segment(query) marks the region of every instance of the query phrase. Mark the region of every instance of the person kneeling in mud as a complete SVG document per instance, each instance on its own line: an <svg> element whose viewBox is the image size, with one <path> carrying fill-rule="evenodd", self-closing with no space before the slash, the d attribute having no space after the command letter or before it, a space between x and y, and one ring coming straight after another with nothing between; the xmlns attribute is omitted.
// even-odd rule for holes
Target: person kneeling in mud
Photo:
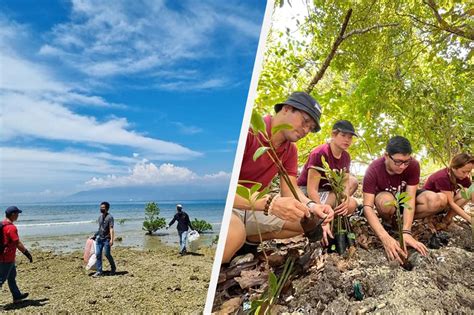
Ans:
<svg viewBox="0 0 474 315"><path fill-rule="evenodd" d="M289 238L303 233L300 221L304 216L309 217L311 212L321 218L325 218L323 225L323 241L328 243L327 235L332 237L328 223L334 218L334 213L331 207L327 205L319 205L307 198L298 187L296 182L297 168L297 150L294 143L307 135L310 131L315 132L320 130L321 107L310 95L303 92L295 92L283 103L275 105L275 115L264 117L267 132L278 157L288 174L301 202L294 197L287 183L280 177L280 194L267 194L252 205L246 200L236 194L234 201L234 207L224 250L223 263L228 263L231 259L247 240L251 242L260 242L260 237L264 240L279 238ZM263 188L268 186L278 173L278 169L268 152L254 161L253 156L257 149L263 145L268 146L262 135L255 136L251 130L249 130L239 178L241 180L261 183ZM272 127L284 124L290 125L294 128L281 130L275 134L271 134ZM250 188L253 184L243 183L242 184Z"/></svg>
<svg viewBox="0 0 474 315"><path fill-rule="evenodd" d="M351 158L347 150L352 143L353 137L357 135L352 124L346 120L340 120L335 123L332 129L331 138L330 142L324 144L317 147L311 152L298 180L298 184L311 200L321 204L327 204L334 208L335 215L348 216L354 212L357 206L356 200L351 197L357 189L358 185L357 179L349 174ZM341 170L345 170L345 187L344 192L347 199L335 208L336 200L335 192L331 191L331 187L326 179L321 177L326 177L325 173L315 169L312 167L318 167L323 168L322 160L323 156L331 169Z"/></svg>
<svg viewBox="0 0 474 315"><path fill-rule="evenodd" d="M413 248L423 255L427 254L427 247L413 238L411 228L414 219L420 219L434 214L442 210L445 204L443 196L434 192L421 189L417 190L420 174L420 164L411 156L412 152L411 144L405 137L396 136L391 138L388 142L384 156L372 162L366 171L363 181L363 199L364 213L369 224L383 244L388 260L396 260L403 264L402 257L407 259L407 248L401 248L398 241L391 237L380 222L378 218L379 215L386 226L392 225L392 228L396 228L396 211L395 207L387 204L394 200L397 192L406 192L410 198L408 202L409 209L403 209L403 234L405 245ZM376 215L374 205L377 211Z"/></svg>
<svg viewBox="0 0 474 315"><path fill-rule="evenodd" d="M426 182L423 188L427 190L442 194L444 198L444 203L449 210L443 219L443 223L447 225L451 224L454 216L458 215L471 224L471 216L462 208L470 201L461 197L460 187L469 188L472 183L471 174L474 164L474 157L462 152L453 157L450 163L449 167L441 169L430 176ZM474 202L474 192L471 196L471 202Z"/></svg>

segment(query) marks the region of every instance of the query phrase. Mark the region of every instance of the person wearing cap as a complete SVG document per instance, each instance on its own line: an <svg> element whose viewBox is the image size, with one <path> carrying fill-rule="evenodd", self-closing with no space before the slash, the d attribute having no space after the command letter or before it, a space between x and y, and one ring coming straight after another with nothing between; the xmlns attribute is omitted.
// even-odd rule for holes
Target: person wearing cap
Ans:
<svg viewBox="0 0 474 315"><path fill-rule="evenodd" d="M21 252L29 259L30 263L33 262L32 256L20 240L17 229L13 222L18 221L19 214L23 212L15 206L9 206L5 212L5 218L2 222L2 238L3 242L2 247L3 250L0 254L0 288L6 280L13 298L13 302L18 302L28 297L28 293L21 293L16 282L16 277L17 273L15 264L16 250L17 248Z"/></svg>
<svg viewBox="0 0 474 315"><path fill-rule="evenodd" d="M349 174L351 158L347 150L353 142L353 136L357 136L352 123L346 120L339 120L334 125L332 129L331 138L330 142L321 145L312 150L305 165L298 179L298 184L302 190L306 192L309 198L320 204L327 204L334 208L334 212L338 215L347 216L353 213L357 207L357 203L355 199L351 197L357 189L358 185L357 179ZM328 182L324 177L326 177L325 173L315 169L312 167L323 167L322 160L323 156L331 169L342 170L346 173L345 178L345 186L344 193L346 197L342 203L335 207L336 199L334 192L331 191L331 187Z"/></svg>
<svg viewBox="0 0 474 315"><path fill-rule="evenodd" d="M406 248L401 248L398 241L392 238L382 225L396 227L396 208L388 204L394 201L396 192L406 192L410 198L408 202L409 209L401 209L403 216L403 236L406 247L412 247L424 256L428 253L426 246L414 238L411 231L413 220L427 217L440 211L446 203L442 198L440 194L422 189L418 189L420 174L420 164L411 156L412 150L409 140L401 136L394 136L388 140L384 156L373 161L367 169L363 181L363 212L369 224L382 243L388 259L395 260L403 264L402 258L407 258ZM382 218L383 225L379 220L378 215Z"/></svg>
<svg viewBox="0 0 474 315"><path fill-rule="evenodd" d="M303 233L300 220L311 212L321 218L325 218L323 225L324 236L323 241L327 242L327 235L331 235L327 223L333 219L334 213L331 207L326 205L319 205L307 198L303 192L298 188L296 180L297 172L297 150L295 142L303 138L310 132L316 132L320 130L321 107L315 99L305 92L295 92L283 103L276 104L274 108L276 113L274 116L265 116L264 120L271 143L288 174L301 202L295 198L284 180L280 177L280 195L268 194L250 205L248 201L236 194L234 201L234 209L232 214L224 251L223 263L227 263L245 243L245 241L260 242L260 233L263 240L279 238L289 238ZM261 183L263 188L269 186L274 177L278 174L278 168L268 154L264 154L254 161L253 156L257 149L261 147L261 143L268 145L262 135L255 136L249 129L239 177L239 181L248 181ZM292 125L293 129L284 129L274 134L271 133L272 127L284 124ZM245 186L250 187L253 185L241 182ZM255 210L253 213L246 210Z"/></svg>
<svg viewBox="0 0 474 315"><path fill-rule="evenodd" d="M194 229L187 213L183 211L183 208L181 204L177 204L176 207L177 211L172 220L169 224L167 228L171 227L176 220L178 222L177 227L179 237L180 249L180 255L185 255L187 252L186 245L187 241L187 237L189 228L194 231Z"/></svg>

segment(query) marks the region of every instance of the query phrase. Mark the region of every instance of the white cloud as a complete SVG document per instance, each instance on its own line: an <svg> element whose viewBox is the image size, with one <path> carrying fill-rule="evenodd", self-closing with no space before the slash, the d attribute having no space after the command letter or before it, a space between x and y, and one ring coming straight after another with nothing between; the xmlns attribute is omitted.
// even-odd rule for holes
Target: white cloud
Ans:
<svg viewBox="0 0 474 315"><path fill-rule="evenodd" d="M163 157L178 159L185 159L200 156L201 154L174 143L143 136L134 131L128 130L129 124L125 118L116 118L105 121L99 121L93 117L79 115L56 103L51 102L16 93L3 93L2 98L3 105L0 118L3 122L0 139L5 140L22 136L52 140L61 140L131 147L140 149L147 152L152 152Z"/></svg>
<svg viewBox="0 0 474 315"><path fill-rule="evenodd" d="M193 77L191 77L186 80L177 80L172 82L162 83L157 85L160 89L172 91L181 91L204 90L210 90L218 88L226 87L230 85L229 81L225 79L211 79L204 81L197 82L193 81Z"/></svg>
<svg viewBox="0 0 474 315"><path fill-rule="evenodd" d="M68 22L56 25L49 34L48 41L39 51L41 55L58 57L80 71L95 77L102 77L140 73L150 73L162 68L169 68L178 62L197 59L203 56L210 57L209 50L214 32L227 28L237 38L258 38L260 26L254 20L252 12L228 3L224 6L213 3L187 1L180 3L180 11L168 7L165 1L135 1L125 0L109 2L100 2L89 0L73 0L71 18ZM214 58L223 57L215 55Z"/></svg>
<svg viewBox="0 0 474 315"><path fill-rule="evenodd" d="M158 166L145 160L136 164L127 176L108 175L104 177L94 177L85 183L88 186L95 188L100 188L124 186L159 185L185 185L193 183L198 183L204 185L208 185L220 183L227 184L230 179L230 174L222 171L215 174L200 176L188 168L176 166L170 163L165 163Z"/></svg>
<svg viewBox="0 0 474 315"><path fill-rule="evenodd" d="M187 125L183 123L179 122L178 122L173 123L177 126L180 133L188 135L191 135L203 132L203 129L195 126Z"/></svg>

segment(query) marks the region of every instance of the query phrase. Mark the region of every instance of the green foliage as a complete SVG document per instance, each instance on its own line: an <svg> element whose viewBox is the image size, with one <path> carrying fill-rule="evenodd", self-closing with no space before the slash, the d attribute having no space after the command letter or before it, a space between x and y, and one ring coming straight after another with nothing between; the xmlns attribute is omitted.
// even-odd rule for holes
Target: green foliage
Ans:
<svg viewBox="0 0 474 315"><path fill-rule="evenodd" d="M160 210L158 206L155 202L151 202L146 204L145 209L145 222L144 220L142 229L146 231L150 235L154 232L166 226L166 223L165 218L159 217L160 211Z"/></svg>
<svg viewBox="0 0 474 315"><path fill-rule="evenodd" d="M204 220L198 220L196 217L191 223L193 227L198 233L203 233L201 232L212 230L212 225Z"/></svg>
<svg viewBox="0 0 474 315"><path fill-rule="evenodd" d="M459 185L461 189L460 191L461 195L462 198L469 201L472 199L472 195L474 192L474 184L470 184L472 185L468 188L466 188L461 185Z"/></svg>
<svg viewBox="0 0 474 315"><path fill-rule="evenodd" d="M119 225L121 225L125 224L125 222L129 219L123 218L122 219L118 219L117 221Z"/></svg>
<svg viewBox="0 0 474 315"><path fill-rule="evenodd" d="M331 189L334 193L336 198L336 207L342 203L347 197L344 193L346 173L344 169L339 170L335 169L331 169L324 156L322 155L321 160L323 167L318 167L314 166L310 167L322 173L321 177L327 180L329 185L330 185ZM342 228L342 220L341 216L337 215L336 218L336 233L342 233L343 229Z"/></svg>
<svg viewBox="0 0 474 315"><path fill-rule="evenodd" d="M294 259L289 257L285 263L281 276L277 278L277 276L273 272L269 272L268 287L263 293L260 298L251 302L251 307L250 314L271 314L271 307L278 299L280 295L282 289L284 285L288 280L291 273L293 269L294 263Z"/></svg>
<svg viewBox="0 0 474 315"><path fill-rule="evenodd" d="M396 209L397 223L399 231L400 239L400 246L403 250L404 248L403 231L403 224L401 214L401 210L402 206L404 210L412 210L412 209L408 203L411 199L411 195L410 197L407 192L397 192L395 195L395 199L389 202L384 203L387 206L394 206Z"/></svg>
<svg viewBox="0 0 474 315"><path fill-rule="evenodd" d="M298 142L300 163L304 163L310 150L324 141L336 120L345 119L352 121L361 136L349 150L356 162L368 163L381 154L389 137L399 134L407 137L421 157L422 166L434 162L439 166L447 163L454 154L474 147L474 89L472 83L473 59L472 40L468 40L474 29L474 20L469 16L470 2L452 0L436 1L444 22L438 22L429 1L370 1L316 0L308 2L309 17L298 18L298 29L290 33L278 30L279 25L275 22L267 39L263 70L260 74L255 109L258 113L269 113L273 111L273 105L282 101L294 90L304 90L321 67L339 33L343 19L348 9L352 8L353 12L345 34L352 34L342 42L324 76L311 93L322 105L323 113L321 122L322 132L310 135ZM280 1L283 7L276 6L274 10L291 10L284 1ZM388 23L396 26L379 27Z"/></svg>

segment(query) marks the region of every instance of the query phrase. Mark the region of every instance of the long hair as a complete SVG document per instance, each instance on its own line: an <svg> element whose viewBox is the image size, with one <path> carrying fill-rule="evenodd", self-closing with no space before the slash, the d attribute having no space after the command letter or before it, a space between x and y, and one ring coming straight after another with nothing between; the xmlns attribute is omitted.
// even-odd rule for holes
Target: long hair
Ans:
<svg viewBox="0 0 474 315"><path fill-rule="evenodd" d="M466 153L461 153L454 156L451 161L448 170L449 178L454 190L456 190L456 185L457 181L455 176L453 170L461 168L470 163L474 164L474 156L472 156Z"/></svg>

